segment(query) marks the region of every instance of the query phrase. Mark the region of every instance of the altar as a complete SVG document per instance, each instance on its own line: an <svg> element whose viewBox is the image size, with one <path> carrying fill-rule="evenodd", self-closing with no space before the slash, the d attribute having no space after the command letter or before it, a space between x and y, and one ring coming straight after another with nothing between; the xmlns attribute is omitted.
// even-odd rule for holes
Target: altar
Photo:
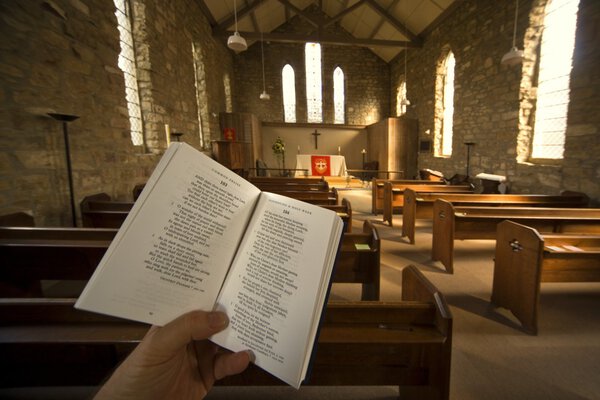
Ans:
<svg viewBox="0 0 600 400"><path fill-rule="evenodd" d="M296 171L295 176L303 176L304 172L299 170L304 169L308 170L308 174L314 176L347 176L347 169L344 156L338 155L320 155L300 154L296 156Z"/></svg>

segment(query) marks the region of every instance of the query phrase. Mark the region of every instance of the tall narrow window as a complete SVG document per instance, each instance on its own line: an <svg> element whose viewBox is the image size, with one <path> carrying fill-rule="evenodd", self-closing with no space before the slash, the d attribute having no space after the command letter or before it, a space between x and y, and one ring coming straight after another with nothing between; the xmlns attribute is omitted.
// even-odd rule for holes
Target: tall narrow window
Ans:
<svg viewBox="0 0 600 400"><path fill-rule="evenodd" d="M132 31L130 8L128 0L113 0L116 8L115 14L117 19L120 36L120 46L121 50L118 59L118 66L123 71L125 84L125 92L130 123L130 129L131 139L134 145L143 145L144 143L142 116L141 112L137 78L137 70L135 58L135 49Z"/></svg>
<svg viewBox="0 0 600 400"><path fill-rule="evenodd" d="M578 4L580 0L550 0L546 7L546 11L544 19L544 28L541 41L536 108L533 140L531 157L541 159L563 159L568 108L570 96L569 88L576 29Z"/></svg>
<svg viewBox="0 0 600 400"><path fill-rule="evenodd" d="M336 67L333 73L334 97L334 124L343 124L345 121L345 103L344 80L344 73L340 67Z"/></svg>
<svg viewBox="0 0 600 400"><path fill-rule="evenodd" d="M192 48L196 94L196 98L198 113L199 133L200 145L203 149L209 141L204 136L204 132L209 132L208 126L202 126L209 120L208 113L208 107L205 70L203 56L200 44L192 42Z"/></svg>
<svg viewBox="0 0 600 400"><path fill-rule="evenodd" d="M322 87L321 64L321 49L320 44L308 42L305 46L306 83L307 109L307 119L309 123L319 123L323 121L322 112Z"/></svg>
<svg viewBox="0 0 600 400"><path fill-rule="evenodd" d="M436 95L435 120L435 155L439 157L448 157L452 155L453 122L454 104L454 80L455 58L452 52L450 50L438 65L436 81Z"/></svg>
<svg viewBox="0 0 600 400"><path fill-rule="evenodd" d="M407 105L406 104L407 97L406 82L404 79L403 81L401 81L397 89L396 110L396 114L397 116L401 116L405 114L406 112Z"/></svg>
<svg viewBox="0 0 600 400"><path fill-rule="evenodd" d="M287 63L282 70L282 89L283 93L284 115L284 121L292 123L296 121L296 103L295 80L295 75L293 67Z"/></svg>
<svg viewBox="0 0 600 400"><path fill-rule="evenodd" d="M232 111L232 102L231 83L230 78L228 73L225 73L223 77L224 90L225 96L225 106L226 112L231 113Z"/></svg>

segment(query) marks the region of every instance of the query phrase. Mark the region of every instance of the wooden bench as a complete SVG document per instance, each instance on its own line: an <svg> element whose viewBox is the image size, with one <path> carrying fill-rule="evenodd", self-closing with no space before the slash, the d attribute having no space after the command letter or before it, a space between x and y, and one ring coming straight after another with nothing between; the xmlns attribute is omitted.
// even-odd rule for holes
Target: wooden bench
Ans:
<svg viewBox="0 0 600 400"><path fill-rule="evenodd" d="M83 227L108 228L119 228L133 206L134 202L123 202L113 201L109 195L105 193L100 193L87 196L80 202L80 208Z"/></svg>
<svg viewBox="0 0 600 400"><path fill-rule="evenodd" d="M402 217L402 237L408 237L411 244L415 244L415 227L417 219L431 220L433 216L433 205L436 199L444 199L457 206L477 206L500 207L520 206L539 207L565 207L570 208L587 207L589 203L589 197L582 193L566 192L560 195L511 194L484 194L462 193L432 193L418 192L409 188L404 190L404 201Z"/></svg>
<svg viewBox="0 0 600 400"><path fill-rule="evenodd" d="M335 211L342 220L344 224L344 232L348 233L352 233L352 211L351 202L346 198L341 198L341 204L327 205L320 205L321 207ZM340 197L336 195L337 199Z"/></svg>
<svg viewBox="0 0 600 400"><path fill-rule="evenodd" d="M510 221L498 223L495 256L494 275L491 302L497 306L506 308L512 312L522 324L525 331L532 334L538 334L538 313L541 282L600 282L600 235L562 234L546 233L540 234L536 229Z"/></svg>
<svg viewBox="0 0 600 400"><path fill-rule="evenodd" d="M401 302L333 302L328 304L325 311L310 375L304 384L321 386L326 385L398 386L401 399L430 399L447 400L449 395L452 336L452 316L443 296L413 265L403 269ZM101 383L117 364L133 349L148 329L146 325L73 309L75 299L4 299L0 303L0 387L97 385ZM280 381L255 366L250 366L244 373L218 381L217 385L251 386L266 385L283 385Z"/></svg>
<svg viewBox="0 0 600 400"><path fill-rule="evenodd" d="M441 262L449 273L453 273L453 261L454 239L486 239L495 240L497 224L505 220L511 220L535 228L540 232L585 233L600 233L600 209L592 208L560 208L526 207L457 207L443 199L438 199L434 202L433 221L432 260Z"/></svg>
<svg viewBox="0 0 600 400"><path fill-rule="evenodd" d="M284 183L276 182L251 182L262 191L274 192L287 191L324 191L326 192L330 190L328 182L323 180L316 183L310 182L282 182Z"/></svg>
<svg viewBox="0 0 600 400"><path fill-rule="evenodd" d="M362 285L361 300L380 300L380 264L381 242L377 229L373 226L372 222L367 220L363 225L363 231L360 233L344 233L340 248L340 252L336 261L332 282L337 283L358 283Z"/></svg>
<svg viewBox="0 0 600 400"><path fill-rule="evenodd" d="M89 279L117 232L115 229L63 228L44 228L0 227L0 296L21 297L46 296L42 284L43 280L78 281L84 281ZM82 284L74 286L74 292L69 291L68 295L78 295Z"/></svg>
<svg viewBox="0 0 600 400"><path fill-rule="evenodd" d="M318 177L249 177L248 181L255 185L263 183L271 184L275 183L280 184L286 183L307 184L307 183L314 184L318 184L326 181L324 179L323 177L316 178Z"/></svg>
<svg viewBox="0 0 600 400"><path fill-rule="evenodd" d="M440 185L440 182L435 182L427 180L393 180L373 178L371 182L372 198L372 214L378 214L383 212L383 201L384 197L383 192L384 186L384 182L391 182L392 184L405 185Z"/></svg>
<svg viewBox="0 0 600 400"><path fill-rule="evenodd" d="M27 226L31 227L35 226L35 221L33 216L31 212L25 211L15 211L17 212L8 213L0 216L0 226Z"/></svg>
<svg viewBox="0 0 600 400"><path fill-rule="evenodd" d="M383 216L383 222L393 226L393 213L396 211L404 208L404 191L408 189L412 189L419 193L428 193L432 192L437 193L472 193L474 188L470 185L399 185L386 182L384 183Z"/></svg>

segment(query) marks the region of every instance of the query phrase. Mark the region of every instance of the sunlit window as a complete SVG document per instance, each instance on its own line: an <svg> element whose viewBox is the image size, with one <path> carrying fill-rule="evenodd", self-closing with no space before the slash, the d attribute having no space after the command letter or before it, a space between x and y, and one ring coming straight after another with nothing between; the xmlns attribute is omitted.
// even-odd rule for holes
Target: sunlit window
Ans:
<svg viewBox="0 0 600 400"><path fill-rule="evenodd" d="M344 80L344 73L340 67L336 67L333 73L334 97L334 123L339 124L343 124L345 121L345 103Z"/></svg>
<svg viewBox="0 0 600 400"><path fill-rule="evenodd" d="M454 102L454 81L455 59L453 54L450 50L440 64L438 64L438 69L436 81L436 96L435 129L436 133L435 138L435 155L441 157L448 157L452 155L453 124Z"/></svg>
<svg viewBox="0 0 600 400"><path fill-rule="evenodd" d="M569 100L569 88L576 29L578 4L580 0L550 0L546 7L541 44L534 132L531 157L541 159L563 159Z"/></svg>
<svg viewBox="0 0 600 400"><path fill-rule="evenodd" d="M283 93L284 115L284 121L292 123L296 121L296 103L295 80L295 75L294 70L292 66L286 63L282 70L282 89Z"/></svg>
<svg viewBox="0 0 600 400"><path fill-rule="evenodd" d="M406 85L406 81L403 80L399 85L397 89L396 110L396 114L397 116L401 116L405 114L407 106L406 107L407 94Z"/></svg>
<svg viewBox="0 0 600 400"><path fill-rule="evenodd" d="M118 28L120 36L120 46L121 50L118 59L118 66L123 71L125 84L125 92L130 123L130 131L131 139L134 145L143 145L144 143L142 116L141 112L137 78L135 56L135 49L132 31L129 2L126 0L113 0L116 8L115 14L117 18Z"/></svg>
<svg viewBox="0 0 600 400"><path fill-rule="evenodd" d="M322 112L322 88L321 65L321 48L319 43L307 43L305 46L306 83L307 109L307 119L309 123L319 123L323 121Z"/></svg>

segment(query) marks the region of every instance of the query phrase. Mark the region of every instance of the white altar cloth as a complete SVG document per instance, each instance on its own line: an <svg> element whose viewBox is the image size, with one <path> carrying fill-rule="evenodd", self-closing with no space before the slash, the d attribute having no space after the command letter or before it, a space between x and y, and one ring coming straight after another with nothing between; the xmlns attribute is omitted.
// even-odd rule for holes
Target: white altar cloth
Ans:
<svg viewBox="0 0 600 400"><path fill-rule="evenodd" d="M340 155L327 155L330 159L330 176L347 176L347 169L345 161L345 157ZM308 175L313 175L312 170L311 164L312 156L321 156L323 155L300 154L296 156L296 169L308 169ZM304 171L296 171L294 176L304 176Z"/></svg>

